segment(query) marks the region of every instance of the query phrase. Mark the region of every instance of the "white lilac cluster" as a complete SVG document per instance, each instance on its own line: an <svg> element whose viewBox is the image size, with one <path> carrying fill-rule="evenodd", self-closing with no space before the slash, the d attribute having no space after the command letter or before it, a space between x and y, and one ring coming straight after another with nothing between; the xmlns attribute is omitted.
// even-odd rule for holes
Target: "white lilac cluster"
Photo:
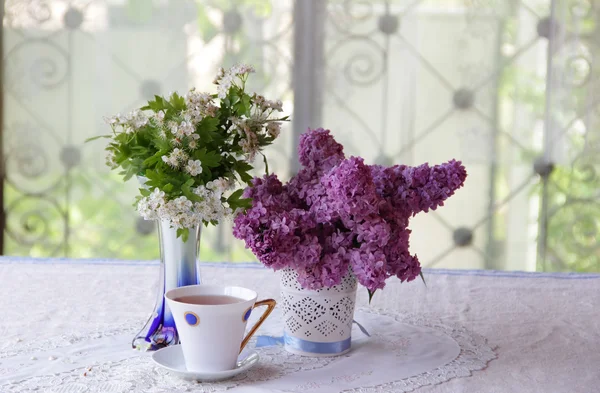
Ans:
<svg viewBox="0 0 600 393"><path fill-rule="evenodd" d="M187 109L184 113L183 116L191 119L194 123L198 123L205 117L213 117L217 116L218 106L214 105L213 98L209 93L198 92L193 88L185 95Z"/></svg>
<svg viewBox="0 0 600 393"><path fill-rule="evenodd" d="M249 162L253 161L260 148L258 134L264 129L269 137L274 139L279 136L281 128L281 123L276 121L268 120L273 112L283 112L281 100L272 101L265 99L263 95L253 94L252 99L253 106L250 111L251 117L241 117L237 118L233 117L229 119L233 126L233 131L242 137L239 142L243 152Z"/></svg>
<svg viewBox="0 0 600 393"><path fill-rule="evenodd" d="M161 157L163 162L167 163L169 165L174 168L178 168L188 160L188 154L183 150L179 148L174 148L168 155L164 155Z"/></svg>
<svg viewBox="0 0 600 393"><path fill-rule="evenodd" d="M184 169L188 173L192 176L196 176L202 173L203 170L201 165L201 161L199 160L188 160L188 162Z"/></svg>
<svg viewBox="0 0 600 393"><path fill-rule="evenodd" d="M267 100L263 95L253 94L253 100L255 104L262 112L275 111L282 112L283 110L282 106L283 104L281 100L271 101L273 100Z"/></svg>
<svg viewBox="0 0 600 393"><path fill-rule="evenodd" d="M184 196L171 200L167 200L164 192L156 188L149 196L141 198L136 209L145 220L154 220L158 219L169 222L173 228L192 228L204 222L219 222L232 215L232 210L228 207L224 206L221 198L224 192L231 189L233 185L229 180L222 178L206 183L206 186L200 186L193 189L194 194L202 198L202 202L193 202Z"/></svg>
<svg viewBox="0 0 600 393"><path fill-rule="evenodd" d="M149 119L143 111L135 110L125 115L117 114L117 115L106 119L107 123L112 126L121 126L126 133L132 133L143 127L148 123Z"/></svg>
<svg viewBox="0 0 600 393"><path fill-rule="evenodd" d="M106 156L106 165L113 169L117 168L118 166L115 155L114 151L110 150L108 150Z"/></svg>
<svg viewBox="0 0 600 393"><path fill-rule="evenodd" d="M262 128L262 120L254 118L238 117L240 118L232 117L228 120L231 120L233 131L241 137L239 144L248 161L252 162L258 152L260 147L259 143L258 136L255 130Z"/></svg>
<svg viewBox="0 0 600 393"><path fill-rule="evenodd" d="M183 138L188 137L193 137L198 135L195 132L195 126L189 114L183 114L181 122L171 121L167 124L170 131L177 139L180 143Z"/></svg>
<svg viewBox="0 0 600 393"><path fill-rule="evenodd" d="M227 95L231 87L235 84L236 78L242 77L250 73L255 73L255 68L249 65L241 64L232 67L227 70L220 68L215 78L214 83L218 85L217 94L220 99L224 99Z"/></svg>
<svg viewBox="0 0 600 393"><path fill-rule="evenodd" d="M271 138L276 138L279 136L281 128L281 123L279 122L269 122L269 123L266 128L267 132Z"/></svg>

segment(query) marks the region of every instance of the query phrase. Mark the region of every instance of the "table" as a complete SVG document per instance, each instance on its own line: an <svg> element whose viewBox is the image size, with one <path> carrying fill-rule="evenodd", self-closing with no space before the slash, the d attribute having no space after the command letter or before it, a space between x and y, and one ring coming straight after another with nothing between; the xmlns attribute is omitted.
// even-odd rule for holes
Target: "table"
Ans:
<svg viewBox="0 0 600 393"><path fill-rule="evenodd" d="M376 294L372 304L368 306L366 292L359 289L357 302L360 307L380 308L461 325L487 338L490 345L496 347L497 357L484 370L475 372L470 376L420 388L418 392L438 393L445 392L597 392L600 384L600 274L559 274L480 271L426 270L427 288L420 281L404 284L391 280L385 290ZM81 376L80 391L87 391L85 373L93 374L98 369L110 369L113 363L126 357L134 359L148 354L123 350L148 316L155 300L155 286L158 276L158 263L153 261L83 260L54 259L49 260L3 257L0 261L0 335L0 393L18 391L19 386L32 386L32 382L43 377L48 384L38 387L41 392L60 391L63 375L76 373ZM279 283L273 272L253 264L205 264L202 270L204 282L247 286L258 289L261 297L278 297ZM118 368L106 382L103 392L127 391L131 386L120 385ZM193 385L182 388L194 392Z"/></svg>

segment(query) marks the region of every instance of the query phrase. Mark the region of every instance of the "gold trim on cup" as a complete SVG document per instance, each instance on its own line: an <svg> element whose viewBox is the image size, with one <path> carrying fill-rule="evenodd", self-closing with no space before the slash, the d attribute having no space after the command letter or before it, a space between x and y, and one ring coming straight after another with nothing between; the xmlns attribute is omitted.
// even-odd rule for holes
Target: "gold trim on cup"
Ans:
<svg viewBox="0 0 600 393"><path fill-rule="evenodd" d="M267 299L255 303L252 309L263 306L267 306L267 309L262 315L256 324L251 328L249 332L243 340L240 349L240 353L247 344L250 339L274 309L276 305L276 301L273 299Z"/></svg>

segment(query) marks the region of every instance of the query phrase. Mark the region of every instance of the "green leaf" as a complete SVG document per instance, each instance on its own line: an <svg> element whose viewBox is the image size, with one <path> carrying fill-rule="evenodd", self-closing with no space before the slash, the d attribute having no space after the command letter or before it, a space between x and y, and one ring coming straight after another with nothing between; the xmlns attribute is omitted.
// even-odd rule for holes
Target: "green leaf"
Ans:
<svg viewBox="0 0 600 393"><path fill-rule="evenodd" d="M169 183L165 185L162 189L165 193L167 193L171 192L174 188L173 184Z"/></svg>
<svg viewBox="0 0 600 393"><path fill-rule="evenodd" d="M182 111L186 109L187 107L185 103L185 99L177 93L175 92L171 94L170 101L169 101L172 107L175 111Z"/></svg>
<svg viewBox="0 0 600 393"><path fill-rule="evenodd" d="M137 146L133 146L131 149L132 154L136 156L148 156L149 151L146 147L139 145Z"/></svg>
<svg viewBox="0 0 600 393"><path fill-rule="evenodd" d="M427 284L424 278L424 276L422 272L419 273L419 274L425 286L427 287Z"/></svg>
<svg viewBox="0 0 600 393"><path fill-rule="evenodd" d="M237 171L246 171L244 172L251 171L253 168L253 166L244 161L240 160L241 161L237 161L234 165L234 169Z"/></svg>
<svg viewBox="0 0 600 393"><path fill-rule="evenodd" d="M249 184L249 183L253 178L248 172L252 170L253 166L244 161L240 161L242 160L236 162L233 166L233 168L237 173L242 182Z"/></svg>
<svg viewBox="0 0 600 393"><path fill-rule="evenodd" d="M228 92L229 104L228 106L234 106L240 101L240 97L236 94L232 84L232 86Z"/></svg>
<svg viewBox="0 0 600 393"><path fill-rule="evenodd" d="M200 160L203 167L217 167L221 164L222 156L218 152L212 151L208 151L205 147L194 152L194 158Z"/></svg>
<svg viewBox="0 0 600 393"><path fill-rule="evenodd" d="M227 202L238 201L243 193L244 191L243 189L239 189L234 192L227 198Z"/></svg>
<svg viewBox="0 0 600 393"><path fill-rule="evenodd" d="M249 185L252 180L254 178L245 171L238 171L238 176L240 177L241 181Z"/></svg>
<svg viewBox="0 0 600 393"><path fill-rule="evenodd" d="M156 180L160 179L160 176L157 171L151 170L152 169L147 169L144 176L151 180Z"/></svg>
<svg viewBox="0 0 600 393"><path fill-rule="evenodd" d="M112 135L108 134L110 135L101 135L88 138L83 142L85 143L99 139L104 138L108 138L108 139L112 138Z"/></svg>
<svg viewBox="0 0 600 393"><path fill-rule="evenodd" d="M206 117L202 119L202 120L199 124L201 127L209 131L216 131L221 120L217 117Z"/></svg>
<svg viewBox="0 0 600 393"><path fill-rule="evenodd" d="M161 161L161 157L163 156L165 152L162 151L158 151L153 155L144 160L142 164L144 166L149 166L153 165L158 162Z"/></svg>
<svg viewBox="0 0 600 393"><path fill-rule="evenodd" d="M142 196L146 197L150 195L151 193L152 192L148 189L144 188L140 188L139 190Z"/></svg>
<svg viewBox="0 0 600 393"><path fill-rule="evenodd" d="M204 202L204 199L198 195L192 192L189 192L191 193L185 195L190 201L195 202L201 203Z"/></svg>
<svg viewBox="0 0 600 393"><path fill-rule="evenodd" d="M237 210L235 209L241 208L245 209L252 206L252 199L248 198L241 198L244 190L240 189L232 193L226 200L232 210Z"/></svg>
<svg viewBox="0 0 600 393"><path fill-rule="evenodd" d="M143 197L139 195L135 197L134 201L135 202L131 205L137 208L137 206L139 202L142 198Z"/></svg>
<svg viewBox="0 0 600 393"><path fill-rule="evenodd" d="M184 196L188 199L193 202L202 202L204 201L201 197L194 193L191 189L195 182L193 178L189 178L185 183L181 185L181 191Z"/></svg>
<svg viewBox="0 0 600 393"><path fill-rule="evenodd" d="M201 143L207 143L220 138L220 134L217 132L220 119L217 117L206 117L197 125L197 132L200 137Z"/></svg>
<svg viewBox="0 0 600 393"><path fill-rule="evenodd" d="M162 152L166 153L171 150L171 146L168 140L159 136L157 136L152 139L152 143L156 148Z"/></svg>
<svg viewBox="0 0 600 393"><path fill-rule="evenodd" d="M261 151L260 153L263 157L263 161L265 165L265 175L269 176L269 168L267 159L266 155L264 155Z"/></svg>
<svg viewBox="0 0 600 393"><path fill-rule="evenodd" d="M369 304L370 304L374 295L376 291L374 291L372 292L371 290L367 289L368 290L369 298Z"/></svg>
<svg viewBox="0 0 600 393"><path fill-rule="evenodd" d="M123 175L123 180L126 181L127 181L132 177L138 173L138 171L136 167L132 165L131 165L127 167L127 169L121 172L121 175Z"/></svg>
<svg viewBox="0 0 600 393"><path fill-rule="evenodd" d="M155 95L155 99L151 101L148 101L148 103L147 107L155 112L158 112L162 110L167 110L168 108L167 102L161 97L157 95Z"/></svg>
<svg viewBox="0 0 600 393"><path fill-rule="evenodd" d="M202 177L205 182L205 183L213 179L212 171L208 168L203 168L203 170Z"/></svg>
<svg viewBox="0 0 600 393"><path fill-rule="evenodd" d="M252 207L252 199L250 198L243 198L238 200L236 208L244 208L244 209Z"/></svg>
<svg viewBox="0 0 600 393"><path fill-rule="evenodd" d="M217 152L212 151L207 153L203 161L202 162L203 166L206 166L210 168L218 167L221 164L222 156Z"/></svg>
<svg viewBox="0 0 600 393"><path fill-rule="evenodd" d="M244 93L234 105L234 109L238 116L242 116L244 115L249 117L250 116L251 98L250 96Z"/></svg>
<svg viewBox="0 0 600 393"><path fill-rule="evenodd" d="M176 235L178 238L181 237L183 242L187 242L187 241L189 237L189 228L178 228L176 232Z"/></svg>

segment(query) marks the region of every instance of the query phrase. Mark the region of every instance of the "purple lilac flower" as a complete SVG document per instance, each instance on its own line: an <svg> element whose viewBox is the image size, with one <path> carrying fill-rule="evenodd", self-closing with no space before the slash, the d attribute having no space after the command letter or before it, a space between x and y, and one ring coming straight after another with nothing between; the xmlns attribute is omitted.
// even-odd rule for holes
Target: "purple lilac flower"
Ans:
<svg viewBox="0 0 600 393"><path fill-rule="evenodd" d="M311 170L315 170L321 172L325 172L337 165L345 158L343 151L343 146L335 141L329 130L319 128L314 130L308 130L308 132L300 136L298 151L299 161L305 167Z"/></svg>
<svg viewBox="0 0 600 393"><path fill-rule="evenodd" d="M376 191L375 185L373 181L370 169L364 163L363 158L350 157L339 164L322 177L321 183L326 190L328 201L332 208L354 221L363 219L365 217L378 214L379 205L382 200Z"/></svg>
<svg viewBox="0 0 600 393"><path fill-rule="evenodd" d="M360 284L366 287L372 292L378 289L383 289L385 285L385 281L389 276L387 270L387 258L380 248L371 246L367 243L363 243L360 248L351 250L351 264L352 270Z"/></svg>
<svg viewBox="0 0 600 393"><path fill-rule="evenodd" d="M254 178L252 181L252 186L245 189L242 197L252 199L253 204L260 202L263 206L268 207L273 206L282 210L286 210L291 208L292 204L286 189L276 175L270 175L263 178Z"/></svg>
<svg viewBox="0 0 600 393"><path fill-rule="evenodd" d="M312 210L317 216L317 222L328 222L337 218L339 216L333 210L326 206L325 199L326 191L321 183L321 179L322 175L343 161L345 157L343 151L343 146L335 141L329 130L320 129L310 130L306 133L301 135L298 150L299 160L303 166L295 177L291 179L288 185L290 195L295 202L300 205L313 206Z"/></svg>
<svg viewBox="0 0 600 393"><path fill-rule="evenodd" d="M379 247L383 247L388 244L391 234L391 227L385 220L385 219L378 215L374 215L369 217L360 223L356 224L354 233L356 234L356 240L360 243L367 243Z"/></svg>
<svg viewBox="0 0 600 393"><path fill-rule="evenodd" d="M298 269L298 280L303 288L316 290L325 287L329 287L340 284L343 277L348 273L349 259L344 248L339 251L334 253L324 254L319 262L313 265Z"/></svg>
<svg viewBox="0 0 600 393"><path fill-rule="evenodd" d="M409 253L410 231L408 227L410 217L422 211L434 210L463 185L467 174L460 162L454 160L431 167L427 164L416 167L400 165L391 167L369 166L359 157L344 158L343 147L335 141L328 130L317 129L300 136L299 155L302 168L285 186L273 175L254 179L251 186L244 191L244 196L252 199L252 207L235 217L233 235L243 240L262 263L274 269L291 268L298 272L300 284L305 288L316 289L337 285L350 269L360 283L372 291L383 288L388 277L395 276L402 281L411 281L421 273L418 257Z"/></svg>
<svg viewBox="0 0 600 393"><path fill-rule="evenodd" d="M402 281L411 281L417 277L421 271L421 267L416 255L414 256L410 255L409 250L409 236L411 232L408 228L396 227L395 231L391 235L396 241L388 243L383 249L388 261L388 273L392 276L396 276Z"/></svg>
<svg viewBox="0 0 600 393"><path fill-rule="evenodd" d="M375 183L380 194L387 198L396 207L409 210L413 216L421 211L428 212L429 209L436 210L438 206L443 206L443 201L453 195L455 191L463 185L467 175L465 168L459 161L452 160L444 164L431 167L426 163L417 167L410 167L399 165L388 168L384 168L380 166L372 166L371 170Z"/></svg>

